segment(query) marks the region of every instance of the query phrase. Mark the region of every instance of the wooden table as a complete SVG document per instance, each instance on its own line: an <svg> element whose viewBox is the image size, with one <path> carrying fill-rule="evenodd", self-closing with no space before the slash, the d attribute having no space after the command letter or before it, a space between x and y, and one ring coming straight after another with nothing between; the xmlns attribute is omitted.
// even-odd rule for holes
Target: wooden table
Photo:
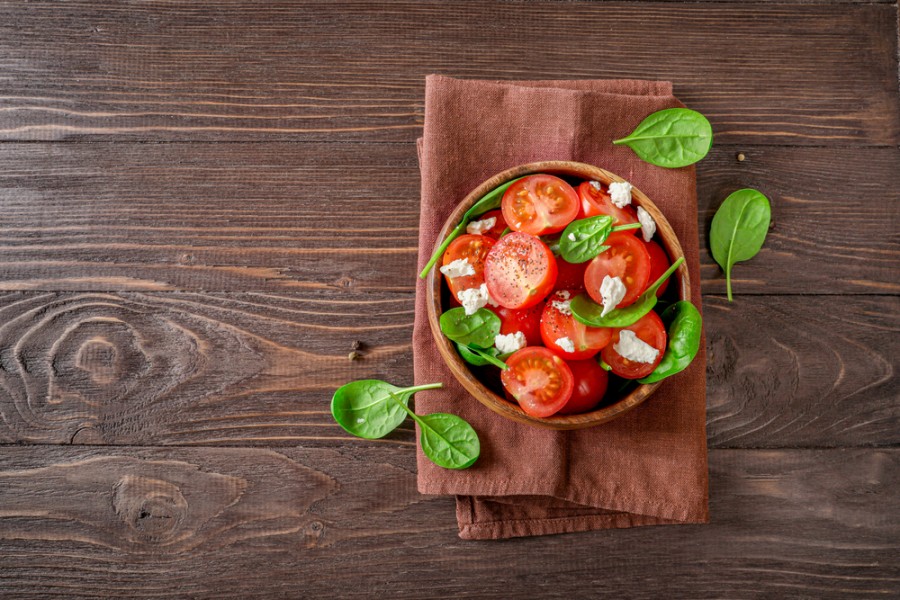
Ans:
<svg viewBox="0 0 900 600"><path fill-rule="evenodd" d="M277 3L273 2L0 2L0 550L0 596L11 598L153 597L616 598L885 598L900 595L900 458L898 430L900 126L897 1L667 2L384 2ZM419 182L414 141L422 132L424 75L434 72L469 78L640 78L673 80L680 99L710 117L717 143L698 169L702 247L714 209L731 190L751 185L773 200L774 225L759 256L735 270L735 303L724 300L724 278L704 247L702 274L709 352L708 428L712 524L652 527L493 542L465 542L457 538L453 498L420 496L415 489L414 437L410 425L380 443L351 439L331 420L327 404L335 386L363 376L410 383ZM347 359L357 341L361 358Z"/></svg>

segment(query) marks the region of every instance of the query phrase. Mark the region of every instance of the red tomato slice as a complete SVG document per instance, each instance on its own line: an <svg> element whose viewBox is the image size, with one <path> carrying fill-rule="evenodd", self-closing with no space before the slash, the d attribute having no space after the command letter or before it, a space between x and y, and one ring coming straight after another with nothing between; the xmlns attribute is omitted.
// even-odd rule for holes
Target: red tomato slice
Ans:
<svg viewBox="0 0 900 600"><path fill-rule="evenodd" d="M539 304L553 288L557 275L557 267L555 258L547 245L534 236L525 233L513 232L501 238L489 252L484 262L484 278L491 296L497 303L506 308L517 309L527 308Z"/></svg>
<svg viewBox="0 0 900 600"><path fill-rule="evenodd" d="M563 289L572 290L584 290L584 275L588 265L588 262L577 264L568 262L559 257L556 257L558 272L556 282L554 287L554 291Z"/></svg>
<svg viewBox="0 0 900 600"><path fill-rule="evenodd" d="M606 186L602 184L599 190L590 182L584 182L579 185L578 190L583 217L589 217L601 215L609 215L616 219L614 225L625 225L639 222L634 208L630 206L619 208L613 204ZM632 236L637 230L625 230Z"/></svg>
<svg viewBox="0 0 900 600"><path fill-rule="evenodd" d="M449 289L458 302L458 293L463 290L480 287L485 281L484 271L485 267L485 260L489 252L496 242L492 239L481 235L464 234L453 240L443 255L442 265L446 266L452 262L463 258L467 259L475 271L474 275L469 275L454 277L445 276Z"/></svg>
<svg viewBox="0 0 900 600"><path fill-rule="evenodd" d="M650 258L650 269L648 281L648 285L654 283L671 265L667 254L659 244L652 240L646 243L646 245ZM671 279L670 276L658 289L656 294L659 298L666 290Z"/></svg>
<svg viewBox="0 0 900 600"><path fill-rule="evenodd" d="M574 379L571 369L562 359L546 348L537 346L523 348L511 356L506 361L509 368L501 372L501 379L504 387L517 401L525 413L537 417L548 417L560 410L570 399L574 386Z"/></svg>
<svg viewBox="0 0 900 600"><path fill-rule="evenodd" d="M502 210L492 210L474 219L469 225L493 218L495 219L494 225L489 229L482 232L481 235L497 240L501 235L503 231L507 228L507 224L503 217Z"/></svg>
<svg viewBox="0 0 900 600"><path fill-rule="evenodd" d="M650 255L643 241L626 232L616 232L609 236L606 243L610 248L599 255L590 262L585 273L585 287L588 294L595 302L602 304L600 288L605 276L620 277L626 288L625 295L617 307L623 307L632 304L648 286L650 271Z"/></svg>
<svg viewBox="0 0 900 600"><path fill-rule="evenodd" d="M543 344L564 359L576 361L586 359L595 355L610 342L614 329L589 327L575 320L571 313L560 309L560 306L565 306L565 302L573 297L577 292L566 290L556 292L549 297L546 303L541 317L540 330ZM573 343L574 351L570 352L563 349L556 343L560 338L567 338Z"/></svg>
<svg viewBox="0 0 900 600"><path fill-rule="evenodd" d="M602 400L608 386L608 374L594 359L589 360L573 361L566 362L573 373L574 381L573 393L569 400L557 414L573 414L587 412L596 407Z"/></svg>
<svg viewBox="0 0 900 600"><path fill-rule="evenodd" d="M543 304L539 304L529 308L516 310L503 307L491 307L489 308L501 318L501 326L500 333L505 335L521 331L525 337L528 346L542 345L542 341L540 329L541 325L541 316L543 309Z"/></svg>
<svg viewBox="0 0 900 600"><path fill-rule="evenodd" d="M601 351L602 358L611 368L613 373L623 378L630 379L636 379L647 376L654 370L661 360L666 348L667 336L663 322L657 314L652 311L627 328L615 330L611 343ZM619 341L622 330L632 330L638 338L654 347L658 352L656 359L651 363L635 362L621 356L614 347Z"/></svg>
<svg viewBox="0 0 900 600"><path fill-rule="evenodd" d="M512 184L504 194L501 204L503 215L509 227L514 231L518 231L537 236L561 231L577 216L579 209L578 195L569 184L555 176L543 174L526 176Z"/></svg>

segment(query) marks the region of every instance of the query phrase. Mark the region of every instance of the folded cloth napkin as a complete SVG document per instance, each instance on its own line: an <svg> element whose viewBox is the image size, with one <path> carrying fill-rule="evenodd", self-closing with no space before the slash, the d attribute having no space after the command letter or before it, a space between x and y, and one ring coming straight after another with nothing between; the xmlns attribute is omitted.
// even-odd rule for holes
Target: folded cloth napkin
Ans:
<svg viewBox="0 0 900 600"><path fill-rule="evenodd" d="M444 382L444 389L416 394L415 403L420 413L449 412L465 418L480 435L481 458L468 470L452 471L433 465L418 448L418 490L424 494L456 494L460 538L490 539L659 524L708 522L708 479L705 422L705 346L689 368L665 381L647 401L618 419L596 427L573 431L547 430L507 420L483 406L462 388L442 361L428 325L425 282L418 281L413 346L415 383ZM695 168L665 169L642 162L627 146L613 146L612 140L626 136L648 115L660 109L683 106L672 94L671 83L624 80L499 82L428 76L426 83L425 126L419 149L421 176L421 208L418 270L422 269L433 251L438 232L454 206L482 181L514 165L543 160L572 160L596 165L620 175L648 195L666 215L682 243L693 284L692 297L700 304Z"/></svg>

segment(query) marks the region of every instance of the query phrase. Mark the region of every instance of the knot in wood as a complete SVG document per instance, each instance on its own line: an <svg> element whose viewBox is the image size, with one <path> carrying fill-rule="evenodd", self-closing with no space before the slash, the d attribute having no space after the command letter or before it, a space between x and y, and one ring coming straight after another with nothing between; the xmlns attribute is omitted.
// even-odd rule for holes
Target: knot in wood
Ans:
<svg viewBox="0 0 900 600"><path fill-rule="evenodd" d="M185 517L188 505L186 500L177 486L164 480L124 474L114 486L113 504L116 512L132 533L131 538L135 541L142 541L146 543L162 543L172 539Z"/></svg>

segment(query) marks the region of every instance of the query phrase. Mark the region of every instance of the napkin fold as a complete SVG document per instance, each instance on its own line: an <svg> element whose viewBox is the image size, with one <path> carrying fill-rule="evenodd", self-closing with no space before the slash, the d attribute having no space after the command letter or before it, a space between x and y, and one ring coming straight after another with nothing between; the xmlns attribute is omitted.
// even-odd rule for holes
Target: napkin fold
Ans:
<svg viewBox="0 0 900 600"><path fill-rule="evenodd" d="M490 411L467 393L444 364L433 341L427 318L425 281L418 280L413 341L415 384L443 381L444 389L416 394L415 403L419 413L450 412L465 418L479 434L482 452L474 467L458 472L431 464L418 447L418 489L423 494L456 494L459 535L465 539L492 539L644 525L708 522L708 478L705 421L705 343L691 367L665 381L647 401L620 418L597 427L573 431L554 431L513 422ZM665 169L642 162L628 147L612 145L612 140L627 136L647 115L661 109L684 106L672 95L671 83L627 80L537 81L500 82L431 76L426 79L425 126L418 146L421 174L421 208L418 270L422 269L433 251L439 230L456 204L490 175L517 165L540 160L572 160L596 165L618 174L646 193L666 215L682 244L693 283L692 297L700 304L695 168Z"/></svg>

